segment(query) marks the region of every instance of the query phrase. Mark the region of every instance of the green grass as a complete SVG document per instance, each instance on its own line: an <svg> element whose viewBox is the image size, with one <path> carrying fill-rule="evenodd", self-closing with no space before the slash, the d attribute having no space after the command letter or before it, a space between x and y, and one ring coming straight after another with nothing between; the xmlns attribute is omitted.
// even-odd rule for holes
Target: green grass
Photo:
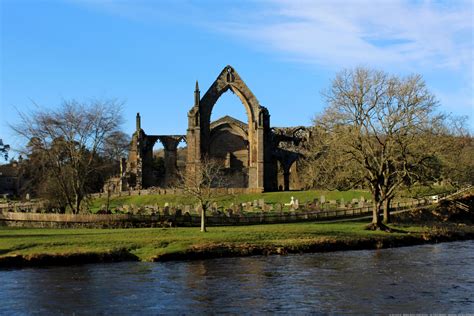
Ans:
<svg viewBox="0 0 474 316"><path fill-rule="evenodd" d="M240 203L249 202L263 198L265 202L270 204L279 203L284 204L290 202L292 196L301 203L309 202L324 195L327 200L339 200L342 198L347 202L355 198L360 199L361 195L366 199L370 199L370 192L363 190L337 191L316 190L304 191L273 192L249 194L240 194L233 196L220 196L215 199L219 206L228 206L232 203ZM180 195L145 195L141 196L124 196L111 198L110 203L110 208L115 208L120 206L133 204L137 206L152 205L164 206L165 202L171 205L183 204L181 205L195 203L187 197ZM101 206L106 204L106 198L98 198L91 201L90 208L93 212L99 210Z"/></svg>
<svg viewBox="0 0 474 316"><path fill-rule="evenodd" d="M180 253L194 247L202 247L219 244L269 246L296 247L333 240L349 240L378 237L387 238L394 238L404 234L364 230L365 222L345 222L343 223L305 223L228 227L210 227L208 233L201 233L198 228L174 228L170 229L156 228L130 229L42 229L0 228L0 257L17 255L32 256L43 254L60 255L95 252L100 253L109 252L120 249L126 249L143 261L148 261L157 256L164 254ZM420 232L424 229L418 227L403 228L415 232Z"/></svg>
<svg viewBox="0 0 474 316"><path fill-rule="evenodd" d="M408 197L412 198L423 197L432 195L436 195L446 193L452 192L456 190L457 189L451 186L414 186L409 189L402 190L398 195L400 197Z"/></svg>

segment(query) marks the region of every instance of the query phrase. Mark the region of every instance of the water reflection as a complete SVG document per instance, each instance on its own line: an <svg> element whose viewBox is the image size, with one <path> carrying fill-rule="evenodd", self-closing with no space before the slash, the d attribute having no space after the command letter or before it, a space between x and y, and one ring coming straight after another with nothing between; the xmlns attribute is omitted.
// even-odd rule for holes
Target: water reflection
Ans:
<svg viewBox="0 0 474 316"><path fill-rule="evenodd" d="M156 263L119 263L0 271L0 314L24 313L33 314L117 314L196 313L201 314L213 312L222 313L262 312L283 313L338 313L351 312L363 314L375 313L466 313L474 310L474 249L474 241L460 242L373 251L358 251L282 256L231 258L199 261Z"/></svg>

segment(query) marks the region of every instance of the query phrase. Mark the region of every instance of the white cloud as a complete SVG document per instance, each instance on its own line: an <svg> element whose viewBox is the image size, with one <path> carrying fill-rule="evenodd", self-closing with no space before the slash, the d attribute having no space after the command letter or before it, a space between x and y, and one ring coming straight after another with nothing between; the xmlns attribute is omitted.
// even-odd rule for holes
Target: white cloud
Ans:
<svg viewBox="0 0 474 316"><path fill-rule="evenodd" d="M474 128L474 60L473 56L474 46L473 1L390 1L357 0L333 1L308 0L300 1L267 0L265 8L258 8L248 19L248 13L242 12L229 22L221 23L217 29L255 44L260 48L278 54L283 58L338 70L342 68L360 65L366 65L404 74L412 72L429 74L433 81L439 88L435 91L445 111L469 115ZM254 16L261 16L260 21Z"/></svg>
<svg viewBox="0 0 474 316"><path fill-rule="evenodd" d="M218 32L243 41L260 50L283 59L337 70L358 65L365 65L403 74L411 72L427 74L432 78L431 84L437 85L436 93L446 110L469 114L474 121L473 91L474 87L474 38L473 1L450 1L362 0L279 0L226 2L218 1L197 2L167 1L69 0L91 6L112 14L147 23L162 21L186 24L212 32Z"/></svg>
<svg viewBox="0 0 474 316"><path fill-rule="evenodd" d="M266 2L268 8L259 10L252 15L262 15L260 22L246 18L245 12L235 16L231 23L222 23L217 29L254 42L264 48L275 50L288 56L308 63L331 64L339 67L363 64L393 68L403 66L409 68L431 67L457 70L472 65L473 39L472 2L454 2L449 5L430 1L412 3L403 1L285 1L275 0Z"/></svg>
<svg viewBox="0 0 474 316"><path fill-rule="evenodd" d="M462 1L350 0L277 0L230 2L214 1L202 2L130 0L68 0L70 1L133 20L149 23L169 21L202 27L214 32L221 32L249 41L263 49L283 54L285 58L295 59L301 62L333 65L338 67L365 64L384 67L395 65L413 69L424 67L457 70L472 65L474 23L473 18L473 4L472 0Z"/></svg>

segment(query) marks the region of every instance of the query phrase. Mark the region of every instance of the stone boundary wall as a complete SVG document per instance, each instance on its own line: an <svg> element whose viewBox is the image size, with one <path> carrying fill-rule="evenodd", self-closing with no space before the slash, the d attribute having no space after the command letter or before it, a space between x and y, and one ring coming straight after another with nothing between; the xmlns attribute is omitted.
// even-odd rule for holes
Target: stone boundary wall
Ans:
<svg viewBox="0 0 474 316"><path fill-rule="evenodd" d="M183 189L161 188L151 188L149 189L137 190L123 191L116 193L112 193L109 195L112 199L114 197L127 196L150 195L183 195ZM261 193L264 191L258 188L214 188L210 190L212 191L223 195L244 194ZM107 197L107 193L102 192L100 193L95 193L90 195L91 198L96 198Z"/></svg>
<svg viewBox="0 0 474 316"><path fill-rule="evenodd" d="M12 212L0 213L0 226L23 227L78 228L82 227L87 228L121 228L144 227L170 227L174 226L191 227L195 227L200 226L200 216L196 214L192 214L186 213L182 215L143 215L121 214L106 215L90 214L81 215L65 214L18 213ZM367 207L347 209L314 211L298 211L282 212L278 214L273 213L261 212L251 214L227 216L223 214L219 216L207 216L207 226L216 226L250 225L261 224L284 223L312 221L357 217L372 214L372 205ZM428 205L430 202L425 200L421 200L391 209L393 211Z"/></svg>
<svg viewBox="0 0 474 316"><path fill-rule="evenodd" d="M15 203L0 203L0 212L21 212L19 211L26 212L36 212L42 208L43 207L43 203L39 202L17 202Z"/></svg>

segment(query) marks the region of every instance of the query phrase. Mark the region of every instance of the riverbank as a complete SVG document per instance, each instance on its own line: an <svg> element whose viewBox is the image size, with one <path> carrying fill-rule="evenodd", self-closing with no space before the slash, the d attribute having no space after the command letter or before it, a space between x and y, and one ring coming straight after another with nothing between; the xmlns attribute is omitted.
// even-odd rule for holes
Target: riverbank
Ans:
<svg viewBox="0 0 474 316"><path fill-rule="evenodd" d="M0 267L13 267L59 265L68 265L90 263L128 261L156 261L201 259L221 257L319 252L345 250L376 249L460 240L474 239L474 226L462 224L446 224L442 226L390 225L397 232L365 231L366 222L345 222L343 223L301 223L232 227L218 227L210 228L208 233L201 233L195 228L95 229L27 229L5 228L0 229Z"/></svg>

